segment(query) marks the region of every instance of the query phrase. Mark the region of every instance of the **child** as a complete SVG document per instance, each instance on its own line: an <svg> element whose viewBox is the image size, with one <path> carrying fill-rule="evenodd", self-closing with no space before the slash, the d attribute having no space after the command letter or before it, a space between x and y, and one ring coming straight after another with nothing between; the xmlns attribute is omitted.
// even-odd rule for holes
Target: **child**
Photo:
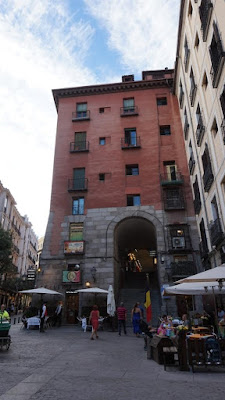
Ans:
<svg viewBox="0 0 225 400"><path fill-rule="evenodd" d="M85 316L84 315L81 319L82 327L83 331L86 332L87 326L87 321Z"/></svg>

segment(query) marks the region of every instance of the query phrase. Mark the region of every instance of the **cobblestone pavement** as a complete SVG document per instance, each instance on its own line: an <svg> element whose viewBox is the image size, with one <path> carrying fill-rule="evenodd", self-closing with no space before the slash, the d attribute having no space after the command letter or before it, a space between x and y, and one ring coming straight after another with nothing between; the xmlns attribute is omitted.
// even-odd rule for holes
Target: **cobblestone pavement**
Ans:
<svg viewBox="0 0 225 400"><path fill-rule="evenodd" d="M89 399L94 400L130 399L141 400L153 399L180 400L189 400L193 398L200 400L220 400L224 399L225 381L225 373L218 370L192 373L193 372L181 372L175 369L165 372L163 366L156 363L152 360L147 360L146 353L143 349L143 339L134 337L130 331L127 336L120 336L115 332L100 332L98 340L90 341L90 332L83 333L80 327L65 327L49 329L46 333L41 334L36 330L25 331L19 324L11 327L12 344L9 351L0 351L0 400L38 400L42 399L51 400L85 400Z"/></svg>

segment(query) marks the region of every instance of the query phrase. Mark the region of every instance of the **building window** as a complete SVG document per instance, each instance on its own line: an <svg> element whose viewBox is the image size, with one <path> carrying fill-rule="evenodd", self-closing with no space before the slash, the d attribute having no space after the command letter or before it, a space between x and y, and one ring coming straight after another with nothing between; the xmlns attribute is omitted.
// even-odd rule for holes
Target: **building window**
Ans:
<svg viewBox="0 0 225 400"><path fill-rule="evenodd" d="M180 80L179 89L179 103L181 110L183 106L184 97L184 94L182 82Z"/></svg>
<svg viewBox="0 0 225 400"><path fill-rule="evenodd" d="M133 164L135 165L126 165L126 175L139 175L139 168L138 164Z"/></svg>
<svg viewBox="0 0 225 400"><path fill-rule="evenodd" d="M73 151L79 151L86 150L86 132L75 132L75 142L71 144L73 145L71 149Z"/></svg>
<svg viewBox="0 0 225 400"><path fill-rule="evenodd" d="M212 65L211 72L212 81L213 85L214 88L218 87L219 80L221 75L225 58L225 52L223 51L223 47L218 28L217 24L214 21L213 26L213 35L210 47L209 46L209 51Z"/></svg>
<svg viewBox="0 0 225 400"><path fill-rule="evenodd" d="M185 107L184 114L184 130L185 140L187 140L189 128L189 124L187 115L187 111Z"/></svg>
<svg viewBox="0 0 225 400"><path fill-rule="evenodd" d="M105 145L106 144L106 140L105 137L101 137L100 139L99 137L99 144L101 145Z"/></svg>
<svg viewBox="0 0 225 400"><path fill-rule="evenodd" d="M84 190L85 188L85 168L75 168L73 171L73 188L76 190Z"/></svg>
<svg viewBox="0 0 225 400"><path fill-rule="evenodd" d="M136 146L137 144L137 137L136 128L131 128L129 129L125 129L125 144L129 145L130 146Z"/></svg>
<svg viewBox="0 0 225 400"><path fill-rule="evenodd" d="M170 227L169 232L170 230L170 235L172 247L172 249L179 250L185 249L186 245L185 236L185 230L183 226L182 225L180 226L176 226Z"/></svg>
<svg viewBox="0 0 225 400"><path fill-rule="evenodd" d="M195 199L194 200L194 204L195 214L199 215L201 208L201 200L199 188L197 176L196 177L195 182L193 184L194 195Z"/></svg>
<svg viewBox="0 0 225 400"><path fill-rule="evenodd" d="M202 156L202 163L204 172L203 179L204 188L205 192L209 192L210 189L214 180L214 176L212 170L211 162L208 147L206 143L205 145L205 150Z"/></svg>
<svg viewBox="0 0 225 400"><path fill-rule="evenodd" d="M127 99L123 99L123 112L126 113L130 113L134 112L135 107L134 104L134 98L129 98Z"/></svg>
<svg viewBox="0 0 225 400"><path fill-rule="evenodd" d="M75 215L80 215L84 214L84 198L82 197L78 198L76 198L72 200L72 214Z"/></svg>
<svg viewBox="0 0 225 400"><path fill-rule="evenodd" d="M162 125L164 126L160 126L160 135L171 135L171 132L170 125Z"/></svg>
<svg viewBox="0 0 225 400"><path fill-rule="evenodd" d="M188 11L188 16L192 16L193 9L192 6L191 1L189 2Z"/></svg>
<svg viewBox="0 0 225 400"><path fill-rule="evenodd" d="M100 173L99 176L99 181L105 181L105 174L104 173Z"/></svg>
<svg viewBox="0 0 225 400"><path fill-rule="evenodd" d="M191 67L190 76L190 98L191 106L194 106L194 103L196 95L197 87L195 83L195 81L194 74L192 69Z"/></svg>
<svg viewBox="0 0 225 400"><path fill-rule="evenodd" d="M104 113L104 109L105 111L104 107L100 107L102 108L99 108L99 113Z"/></svg>
<svg viewBox="0 0 225 400"><path fill-rule="evenodd" d="M205 71L203 77L202 82L202 86L204 87L205 91L208 85L208 81L206 72Z"/></svg>
<svg viewBox="0 0 225 400"><path fill-rule="evenodd" d="M202 219L199 225L200 233L201 236L200 249L201 258L207 258L208 254L208 246L206 234L205 228L204 219Z"/></svg>
<svg viewBox="0 0 225 400"><path fill-rule="evenodd" d="M211 132L214 138L216 137L214 136L216 136L218 132L218 128L217 123L215 117L211 128Z"/></svg>
<svg viewBox="0 0 225 400"><path fill-rule="evenodd" d="M185 36L184 51L184 61L185 71L186 73L188 68L190 56L190 51L188 45L187 39Z"/></svg>
<svg viewBox="0 0 225 400"><path fill-rule="evenodd" d="M157 98L157 106L162 106L167 105L167 97L161 97Z"/></svg>
<svg viewBox="0 0 225 400"><path fill-rule="evenodd" d="M211 17L212 13L213 5L211 1L209 0L202 0L199 9L199 14L201 22L201 27L204 43L207 39L207 38L210 22Z"/></svg>
<svg viewBox="0 0 225 400"><path fill-rule="evenodd" d="M71 223L69 229L69 240L72 241L82 241L83 239L83 223Z"/></svg>
<svg viewBox="0 0 225 400"><path fill-rule="evenodd" d="M196 111L196 117L197 123L196 134L197 144L200 148L204 135L205 131L205 126L203 122L203 115L200 109L200 105L198 104Z"/></svg>
<svg viewBox="0 0 225 400"><path fill-rule="evenodd" d="M176 181L178 178L177 165L176 167L175 161L168 161L164 162L165 177L169 182L172 181Z"/></svg>
<svg viewBox="0 0 225 400"><path fill-rule="evenodd" d="M141 204L140 199L140 195L138 194L134 194L136 195L127 195L127 206L140 206Z"/></svg>
<svg viewBox="0 0 225 400"><path fill-rule="evenodd" d="M189 171L191 175L192 175L194 171L195 163L193 151L192 144L190 140L189 145L189 154L190 156L189 161L188 165L189 163Z"/></svg>
<svg viewBox="0 0 225 400"><path fill-rule="evenodd" d="M198 33L196 33L194 45L197 49L198 51L199 43L199 38Z"/></svg>
<svg viewBox="0 0 225 400"><path fill-rule="evenodd" d="M77 118L86 118L87 116L87 103L78 103L77 102L76 107Z"/></svg>

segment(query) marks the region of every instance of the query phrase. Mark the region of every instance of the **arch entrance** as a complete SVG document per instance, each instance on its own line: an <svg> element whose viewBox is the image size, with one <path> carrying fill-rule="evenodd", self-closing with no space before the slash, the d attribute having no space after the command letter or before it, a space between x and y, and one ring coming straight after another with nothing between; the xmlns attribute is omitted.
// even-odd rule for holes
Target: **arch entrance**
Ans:
<svg viewBox="0 0 225 400"><path fill-rule="evenodd" d="M119 293L119 299L125 302L127 309L132 308L133 304L138 301L143 304L145 299L145 291L147 278L146 275L148 273L151 295L153 318L157 319L160 314L161 308L161 297L159 287L157 257L157 239L156 230L154 224L148 220L141 217L130 217L123 220L117 224L114 231L115 257L116 261L114 275Z"/></svg>

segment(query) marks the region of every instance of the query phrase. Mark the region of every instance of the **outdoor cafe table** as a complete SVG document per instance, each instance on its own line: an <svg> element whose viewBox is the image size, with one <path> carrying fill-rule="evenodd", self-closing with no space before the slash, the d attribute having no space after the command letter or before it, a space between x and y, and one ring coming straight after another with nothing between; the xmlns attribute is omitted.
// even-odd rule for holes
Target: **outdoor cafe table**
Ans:
<svg viewBox="0 0 225 400"><path fill-rule="evenodd" d="M36 326L40 327L40 318L38 317L31 317L27 319L27 329L28 329L32 326Z"/></svg>

